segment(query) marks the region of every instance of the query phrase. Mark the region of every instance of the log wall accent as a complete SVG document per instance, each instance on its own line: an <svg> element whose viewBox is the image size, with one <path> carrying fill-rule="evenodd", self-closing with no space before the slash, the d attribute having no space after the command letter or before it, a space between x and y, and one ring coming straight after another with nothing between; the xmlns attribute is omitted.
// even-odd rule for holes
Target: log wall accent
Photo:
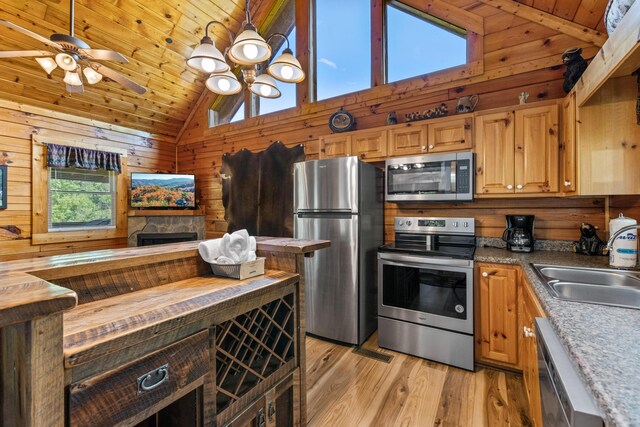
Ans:
<svg viewBox="0 0 640 427"><path fill-rule="evenodd" d="M484 54L484 73L467 78L445 71L376 87L355 93L249 119L237 123L208 128L207 109L213 98L203 99L178 141L178 170L182 173L195 173L206 210L206 227L209 238L219 236L227 229L221 198L220 166L222 153L233 153L245 148L255 151L263 150L276 140L280 140L286 145L305 144L306 159L315 159L318 155L318 137L329 134L328 117L342 106L356 117L357 129L384 126L387 113L395 111L402 122L405 113L424 110L445 102L453 112L457 97L479 93L480 100L477 111L517 104L519 92L530 92L529 101L560 98L564 96L561 86L564 69L561 65L560 55L567 47L582 46L586 57L592 57L598 50L597 46L571 37L549 28L484 4L456 1L455 4L483 17L484 21L484 35L482 39ZM573 239L579 222L587 221L603 227L605 223L604 198L586 199L552 199L539 201L481 200L460 209L456 206L444 205L426 211L427 205L399 208L392 204L386 205L387 239L394 237L388 232L394 214L455 216L462 212L479 219L479 236L496 236L502 231L505 213L532 212L540 219L536 224L540 231L536 233L539 238L554 239Z"/></svg>
<svg viewBox="0 0 640 427"><path fill-rule="evenodd" d="M8 206L6 210L0 210L0 260L7 260L38 256L47 256L65 253L121 247L126 247L127 243L126 237L115 239L97 240L41 245L32 245L31 239L32 229L32 173L31 169L32 147L32 136L36 135L51 142L62 141L94 142L98 140L102 145L127 150L127 162L128 172L171 172L175 170L175 140L171 138L65 114L0 99L0 164L8 164Z"/></svg>

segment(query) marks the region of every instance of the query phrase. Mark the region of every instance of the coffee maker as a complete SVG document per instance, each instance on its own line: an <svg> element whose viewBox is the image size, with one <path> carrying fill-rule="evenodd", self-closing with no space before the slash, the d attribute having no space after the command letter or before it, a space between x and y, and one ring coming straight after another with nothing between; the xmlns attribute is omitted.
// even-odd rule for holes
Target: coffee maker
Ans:
<svg viewBox="0 0 640 427"><path fill-rule="evenodd" d="M534 215L506 215L506 219L507 227L501 239L507 243L507 249L516 252L533 252L535 243L534 236Z"/></svg>

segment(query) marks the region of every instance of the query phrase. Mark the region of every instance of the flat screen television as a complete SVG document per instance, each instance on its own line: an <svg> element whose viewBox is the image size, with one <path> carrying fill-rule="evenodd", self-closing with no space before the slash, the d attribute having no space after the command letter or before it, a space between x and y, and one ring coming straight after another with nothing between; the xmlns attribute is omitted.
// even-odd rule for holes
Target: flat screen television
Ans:
<svg viewBox="0 0 640 427"><path fill-rule="evenodd" d="M131 208L138 208L163 209L182 209L195 208L195 175L171 174L165 174L131 173Z"/></svg>

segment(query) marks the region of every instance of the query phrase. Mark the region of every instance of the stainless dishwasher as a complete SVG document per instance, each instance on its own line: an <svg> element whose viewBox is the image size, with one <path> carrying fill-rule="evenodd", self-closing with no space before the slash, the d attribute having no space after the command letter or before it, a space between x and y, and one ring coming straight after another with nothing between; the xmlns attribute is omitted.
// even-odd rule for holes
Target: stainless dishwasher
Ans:
<svg viewBox="0 0 640 427"><path fill-rule="evenodd" d="M547 319L543 318L535 318L539 375L542 410L543 427L602 427L604 422L600 411L587 391L580 377Z"/></svg>

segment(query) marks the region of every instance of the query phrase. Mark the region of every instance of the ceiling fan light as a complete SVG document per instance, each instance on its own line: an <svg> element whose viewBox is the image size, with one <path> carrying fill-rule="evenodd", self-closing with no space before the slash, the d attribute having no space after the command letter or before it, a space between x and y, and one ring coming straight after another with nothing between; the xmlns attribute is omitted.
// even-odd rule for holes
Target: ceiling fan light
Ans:
<svg viewBox="0 0 640 427"><path fill-rule="evenodd" d="M207 42L203 40L193 51L191 55L187 61L187 65L201 72L210 73L214 72L219 73L228 71L231 67L226 63L222 54L215 46L214 44Z"/></svg>
<svg viewBox="0 0 640 427"><path fill-rule="evenodd" d="M101 81L103 77L102 75L91 68L87 67L85 67L82 71L89 84L95 84Z"/></svg>
<svg viewBox="0 0 640 427"><path fill-rule="evenodd" d="M299 83L305 79L305 74L299 62L295 57L290 49L285 49L285 51L271 63L267 69L268 73L275 78L283 82L290 83Z"/></svg>
<svg viewBox="0 0 640 427"><path fill-rule="evenodd" d="M76 70L77 66L76 60L70 55L66 53L58 53L55 57L55 61L58 66L64 70L68 71L72 71Z"/></svg>
<svg viewBox="0 0 640 427"><path fill-rule="evenodd" d="M229 57L236 63L242 65L254 65L265 61L269 59L272 53L271 48L267 42L255 31L251 25L246 25L244 30L235 40L229 51Z"/></svg>
<svg viewBox="0 0 640 427"><path fill-rule="evenodd" d="M44 57L42 58L35 58L39 65L44 69L47 74L51 74L57 67L58 66L56 62L53 58L48 57Z"/></svg>
<svg viewBox="0 0 640 427"><path fill-rule="evenodd" d="M262 74L255 78L254 83L250 87L251 92L259 96L267 98L277 98L281 96L281 93L274 78L267 74Z"/></svg>
<svg viewBox="0 0 640 427"><path fill-rule="evenodd" d="M76 71L66 71L65 73L64 82L71 86L82 86L82 80L80 74Z"/></svg>
<svg viewBox="0 0 640 427"><path fill-rule="evenodd" d="M213 74L206 80L205 84L208 89L217 94L222 95L229 95L238 93L241 91L242 87L236 76L231 71L227 71L223 73L217 73Z"/></svg>

